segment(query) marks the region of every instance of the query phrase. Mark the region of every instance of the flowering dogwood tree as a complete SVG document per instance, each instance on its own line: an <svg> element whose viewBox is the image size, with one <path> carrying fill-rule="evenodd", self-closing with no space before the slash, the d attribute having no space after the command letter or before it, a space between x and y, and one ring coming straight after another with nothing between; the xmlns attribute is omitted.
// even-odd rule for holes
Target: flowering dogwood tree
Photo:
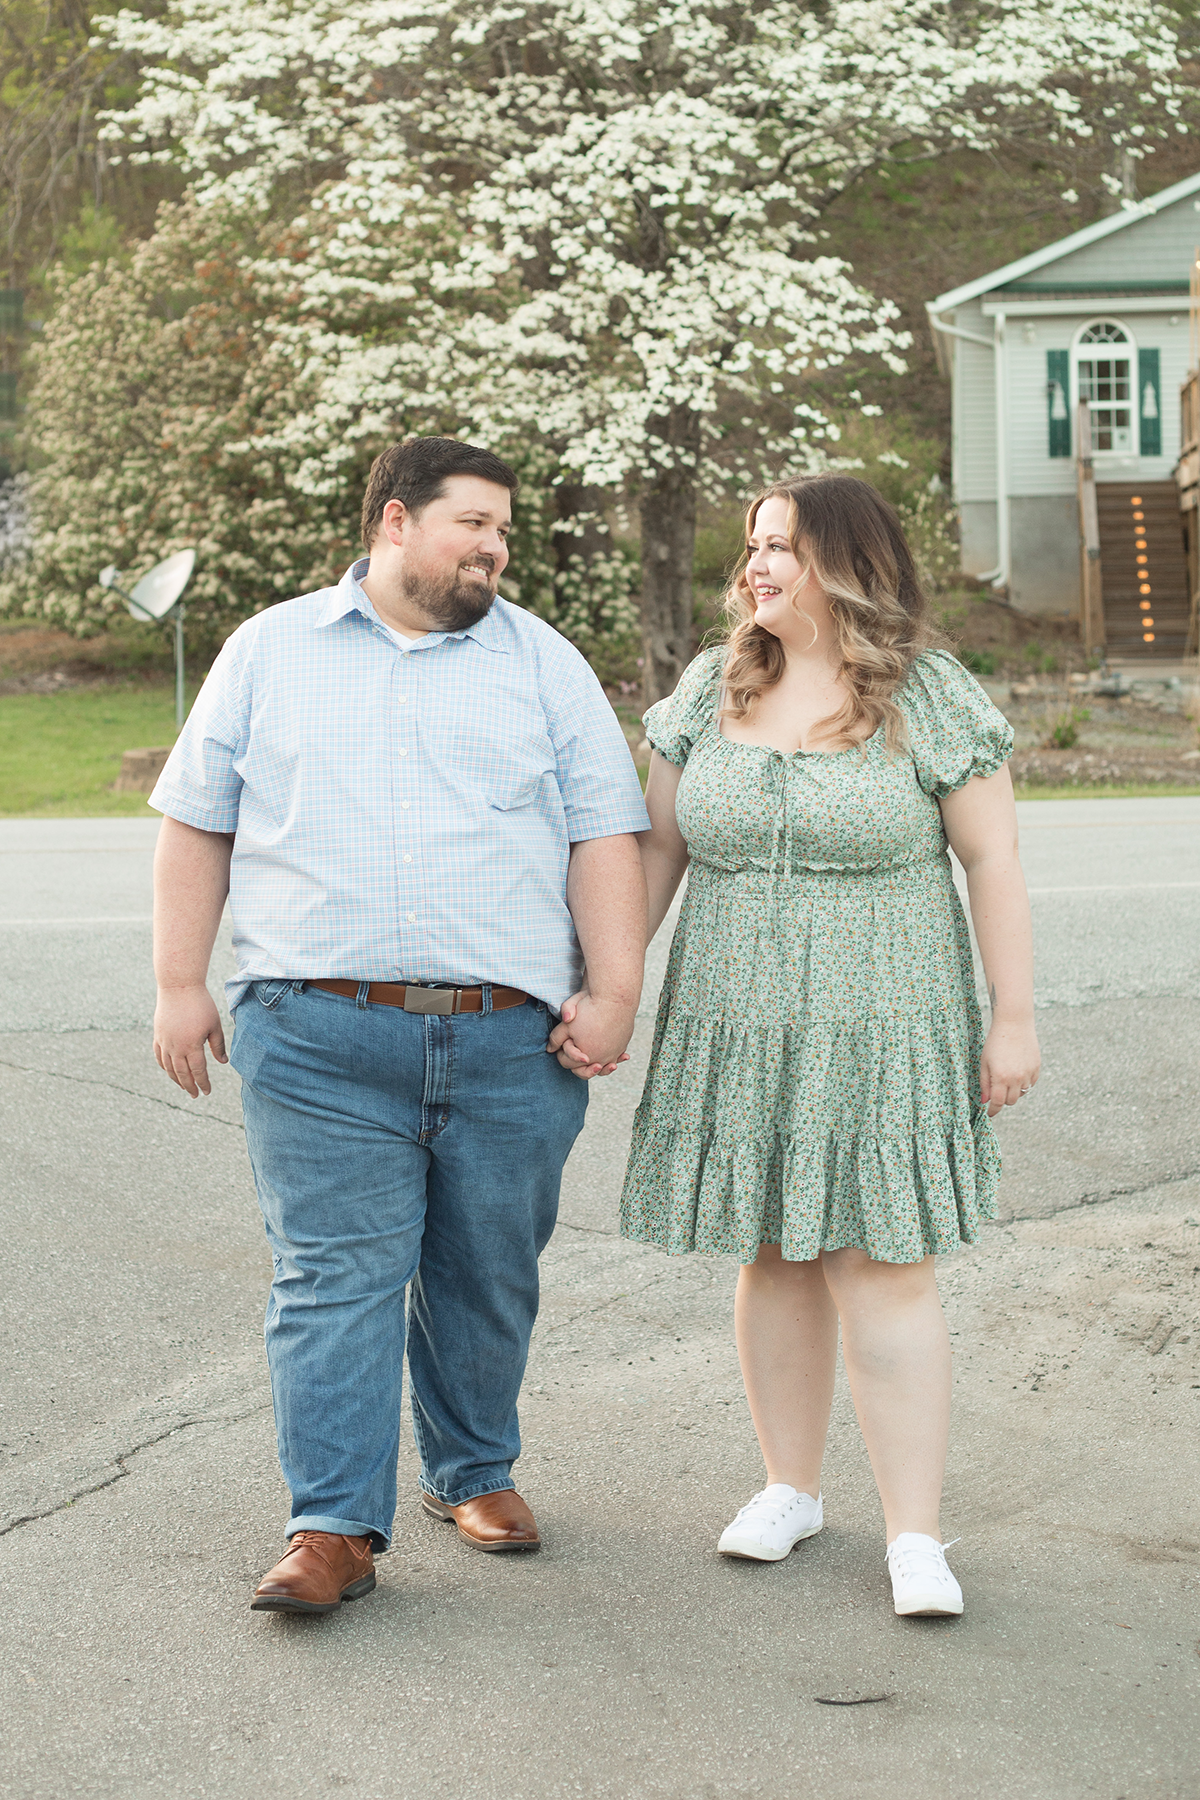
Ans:
<svg viewBox="0 0 1200 1800"><path fill-rule="evenodd" d="M813 378L846 360L876 357L899 367L895 308L858 290L847 267L826 253L822 217L834 196L882 159L1037 133L1049 139L1103 128L1135 154L1176 119L1176 44L1167 10L1147 0L841 0L722 4L683 0L173 0L152 18L124 11L109 29L146 70L139 101L108 127L134 157L178 159L200 196L255 206L289 221L292 245L275 274L293 293L287 329L313 399L275 430L302 451L294 479L313 494L338 482L368 436L413 413L447 418L500 450L537 444L569 496L562 523L595 553L605 496L622 495L640 506L646 692L652 698L672 687L692 648L691 570L696 498L815 462L827 435ZM349 305L338 330L325 322L332 291ZM358 304L368 328L346 324Z"/></svg>
<svg viewBox="0 0 1200 1800"><path fill-rule="evenodd" d="M100 566L112 562L134 579L176 548L195 546L200 558L187 598L191 633L216 644L244 615L337 575L357 545L357 494L299 492L291 479L301 455L288 449L284 431L296 409L317 402L282 333L262 331L263 313L282 312L281 296L255 280L254 235L216 206L167 208L152 240L136 245L128 261L113 259L64 284L39 342L26 442L31 467L20 484L29 519L0 563L0 600L8 610L49 617L78 629L93 628L112 613L125 617L124 601L97 583ZM430 422L419 415L407 423L426 429Z"/></svg>
<svg viewBox="0 0 1200 1800"><path fill-rule="evenodd" d="M126 612L121 597L97 582L101 565L114 562L132 581L167 553L191 545L199 556L187 594L192 648L212 648L246 615L303 590L335 581L358 550L361 496L371 458L397 435L463 429L461 404L439 413L407 404L429 386L404 375L401 332L373 282L301 283L296 277L335 222L322 212L297 229L194 201L162 209L154 237L60 285L37 345L24 441L29 470L0 487L0 610L44 617L85 633ZM628 562L606 545L581 580L554 555L554 462L535 440L515 447L521 489L514 522L521 541L520 580L505 591L563 628L606 677L624 675L638 650ZM364 353L348 408L328 379L338 352L375 343L389 375L386 404L373 412L361 399L373 357ZM336 468L314 460L313 448L331 410L351 423L339 436ZM429 239L392 235L387 253L402 265L429 256Z"/></svg>

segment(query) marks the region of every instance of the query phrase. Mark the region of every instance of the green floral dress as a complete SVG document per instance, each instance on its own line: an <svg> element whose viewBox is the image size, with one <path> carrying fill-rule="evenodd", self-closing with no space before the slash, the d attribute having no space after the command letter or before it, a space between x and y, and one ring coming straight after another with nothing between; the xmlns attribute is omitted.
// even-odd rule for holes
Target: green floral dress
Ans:
<svg viewBox="0 0 1200 1800"><path fill-rule="evenodd" d="M677 1252L729 1253L753 1262L762 1242L777 1243L788 1260L811 1260L823 1249L857 1246L879 1260L907 1264L975 1240L980 1220L994 1215L1000 1153L978 1092L982 1031L966 920L954 886L938 801L976 775L993 775L1012 754L1012 728L971 677L949 653L920 654L896 698L907 725L908 749L891 755L881 729L860 748L786 754L725 739L717 717L724 652L720 646L695 658L672 696L644 715L650 742L682 770L676 812L692 861L661 1000L647 1081L636 1119L622 1203L622 1235Z"/></svg>

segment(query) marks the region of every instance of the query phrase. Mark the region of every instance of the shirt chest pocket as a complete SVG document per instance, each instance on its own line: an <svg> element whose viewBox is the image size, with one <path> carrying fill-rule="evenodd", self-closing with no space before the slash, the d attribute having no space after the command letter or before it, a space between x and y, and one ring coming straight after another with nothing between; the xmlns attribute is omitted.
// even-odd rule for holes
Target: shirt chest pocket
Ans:
<svg viewBox="0 0 1200 1800"><path fill-rule="evenodd" d="M450 721L444 729L435 733L434 754L450 783L498 811L511 812L534 804L557 769L553 747L540 718L532 719L523 710L499 704L490 709L489 716Z"/></svg>

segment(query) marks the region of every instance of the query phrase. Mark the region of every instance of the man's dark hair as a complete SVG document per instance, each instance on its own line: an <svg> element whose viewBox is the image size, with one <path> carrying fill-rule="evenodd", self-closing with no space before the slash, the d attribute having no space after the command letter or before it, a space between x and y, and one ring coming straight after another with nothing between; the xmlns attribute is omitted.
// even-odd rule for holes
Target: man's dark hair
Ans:
<svg viewBox="0 0 1200 1800"><path fill-rule="evenodd" d="M416 516L444 493L447 480L456 475L474 476L506 489L515 497L520 481L512 469L487 449L447 437L422 437L392 445L377 457L371 467L362 510L362 539L368 553L381 525L385 505L392 500L402 501L408 514Z"/></svg>

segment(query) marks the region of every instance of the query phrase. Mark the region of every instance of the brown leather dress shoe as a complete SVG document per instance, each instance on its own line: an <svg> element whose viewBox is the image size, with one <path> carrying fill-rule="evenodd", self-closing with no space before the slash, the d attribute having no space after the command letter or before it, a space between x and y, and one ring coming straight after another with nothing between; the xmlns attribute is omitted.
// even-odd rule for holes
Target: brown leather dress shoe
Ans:
<svg viewBox="0 0 1200 1800"><path fill-rule="evenodd" d="M474 1497L456 1506L446 1504L425 1493L421 1494L424 1511L439 1520L456 1522L459 1537L472 1546L488 1552L539 1549L540 1541L537 1525L528 1506L514 1490L504 1490Z"/></svg>
<svg viewBox="0 0 1200 1800"><path fill-rule="evenodd" d="M260 1583L251 1602L251 1609L323 1614L337 1610L343 1600L354 1600L372 1591L376 1585L370 1537L337 1534L302 1529L294 1534L284 1555Z"/></svg>

